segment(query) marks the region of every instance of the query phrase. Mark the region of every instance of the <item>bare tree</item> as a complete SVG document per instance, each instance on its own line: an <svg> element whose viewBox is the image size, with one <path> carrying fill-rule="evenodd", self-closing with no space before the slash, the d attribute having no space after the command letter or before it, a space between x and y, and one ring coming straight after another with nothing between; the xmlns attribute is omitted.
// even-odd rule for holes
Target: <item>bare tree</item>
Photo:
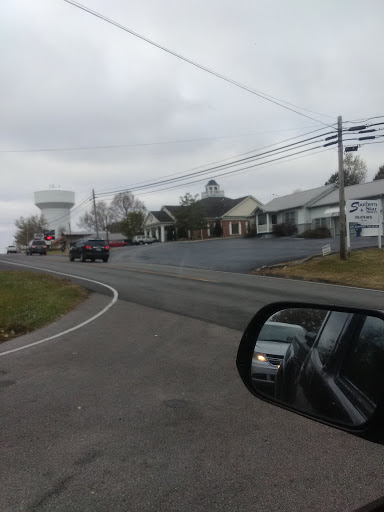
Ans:
<svg viewBox="0 0 384 512"><path fill-rule="evenodd" d="M357 155L355 156L351 153L347 153L344 157L344 181L345 186L356 185L364 182L366 178L367 170L367 166L365 162L362 158ZM325 184L325 185L334 183L338 184L339 182L338 172L336 172L331 175L329 179Z"/></svg>
<svg viewBox="0 0 384 512"><path fill-rule="evenodd" d="M88 229L94 231L96 230L96 218L99 230L104 230L108 224L109 218L109 207L105 201L97 201L96 204L96 216L93 207L80 218L78 223L78 227Z"/></svg>
<svg viewBox="0 0 384 512"><path fill-rule="evenodd" d="M112 201L109 208L109 218L110 222L118 222L127 219L130 212L145 212L145 207L144 203L137 199L135 197L133 193L128 191L117 194Z"/></svg>

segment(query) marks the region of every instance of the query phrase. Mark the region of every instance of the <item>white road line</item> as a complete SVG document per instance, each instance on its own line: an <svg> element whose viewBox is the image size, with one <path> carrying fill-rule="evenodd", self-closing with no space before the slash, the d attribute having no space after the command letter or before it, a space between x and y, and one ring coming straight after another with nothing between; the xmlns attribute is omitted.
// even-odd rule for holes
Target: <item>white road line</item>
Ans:
<svg viewBox="0 0 384 512"><path fill-rule="evenodd" d="M19 351L26 349L33 346L41 344L64 335L81 328L95 320L106 312L117 302L118 298L118 294L117 290L110 286L101 282L86 278L70 274L55 271L23 264L16 263L3 260L0 260L0 262L12 265L20 266L57 274L82 280L98 284L107 288L113 292L113 298L111 302L98 313L87 320L71 328L61 332L54 335L35 342L30 343L17 348L6 351L0 353L0 357Z"/></svg>

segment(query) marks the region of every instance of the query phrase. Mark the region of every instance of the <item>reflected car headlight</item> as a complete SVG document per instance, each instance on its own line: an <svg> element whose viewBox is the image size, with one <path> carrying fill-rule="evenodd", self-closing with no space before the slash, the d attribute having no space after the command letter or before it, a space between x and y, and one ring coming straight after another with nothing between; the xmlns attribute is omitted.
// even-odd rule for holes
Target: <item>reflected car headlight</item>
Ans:
<svg viewBox="0 0 384 512"><path fill-rule="evenodd" d="M254 353L253 358L255 360L257 360L261 362L267 362L267 358L265 354L259 353Z"/></svg>

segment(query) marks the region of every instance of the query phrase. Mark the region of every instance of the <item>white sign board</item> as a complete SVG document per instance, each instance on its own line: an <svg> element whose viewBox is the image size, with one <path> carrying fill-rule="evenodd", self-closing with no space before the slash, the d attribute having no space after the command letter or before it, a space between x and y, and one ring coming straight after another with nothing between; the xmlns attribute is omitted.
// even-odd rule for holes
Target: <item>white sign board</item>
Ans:
<svg viewBox="0 0 384 512"><path fill-rule="evenodd" d="M347 232L348 240L348 247L350 247L349 232L349 223L353 223L361 228L361 236L378 236L378 245L381 249L381 200L346 200L346 207Z"/></svg>
<svg viewBox="0 0 384 512"><path fill-rule="evenodd" d="M379 224L379 215L380 209L379 204L379 200L346 200L347 206L347 222L352 223L360 224L363 228L378 228Z"/></svg>

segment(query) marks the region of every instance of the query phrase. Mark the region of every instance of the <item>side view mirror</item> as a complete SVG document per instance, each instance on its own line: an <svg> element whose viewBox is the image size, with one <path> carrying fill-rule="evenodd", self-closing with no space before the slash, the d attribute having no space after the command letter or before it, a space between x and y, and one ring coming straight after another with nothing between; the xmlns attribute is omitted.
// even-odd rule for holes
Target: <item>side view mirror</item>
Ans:
<svg viewBox="0 0 384 512"><path fill-rule="evenodd" d="M252 394L259 398L312 419L380 443L384 441L384 312L379 310L288 302L271 304L263 308L254 316L243 335L237 354L237 367L244 384Z"/></svg>

